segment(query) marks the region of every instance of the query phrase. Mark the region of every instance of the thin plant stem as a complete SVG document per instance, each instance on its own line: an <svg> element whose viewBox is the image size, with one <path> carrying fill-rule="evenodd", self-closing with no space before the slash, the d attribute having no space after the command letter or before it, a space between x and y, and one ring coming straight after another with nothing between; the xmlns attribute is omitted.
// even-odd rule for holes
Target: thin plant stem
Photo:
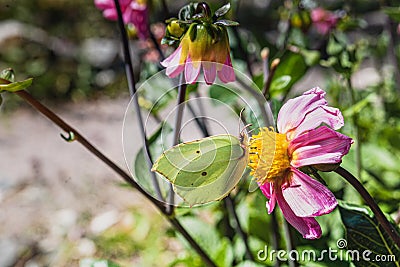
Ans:
<svg viewBox="0 0 400 267"><path fill-rule="evenodd" d="M200 113L203 116L202 119L200 120L203 124L206 131L207 131L207 119L204 116L206 113L205 108L202 101L198 101L197 105L199 109ZM201 97L201 96L198 90L195 91L196 98L200 99ZM209 133L207 132L206 135L209 136Z"/></svg>
<svg viewBox="0 0 400 267"><path fill-rule="evenodd" d="M162 50L161 51L161 47L156 38L151 30L149 30L149 35L151 40L154 45L160 56L161 61L165 59L165 56Z"/></svg>
<svg viewBox="0 0 400 267"><path fill-rule="evenodd" d="M285 236L286 246L287 251L293 251L296 249L294 245L293 237L291 232L289 223L284 218L283 223L284 232ZM295 267L299 266L299 265L295 258L292 259L288 261L289 267Z"/></svg>
<svg viewBox="0 0 400 267"><path fill-rule="evenodd" d="M342 167L339 166L335 171L337 173L341 176L355 188L362 197L367 204L371 209L379 223L380 223L385 231L400 249L400 235L393 226L388 220L375 201L369 193L356 177L355 178L352 174Z"/></svg>
<svg viewBox="0 0 400 267"><path fill-rule="evenodd" d="M169 18L170 17L170 13L168 5L166 0L161 0L162 5L163 9L163 13L167 15L166 16L165 18Z"/></svg>
<svg viewBox="0 0 400 267"><path fill-rule="evenodd" d="M361 175L362 169L361 140L361 134L358 123L358 115L355 111L352 116L352 121L355 128L356 145L355 150L356 148L356 159L357 175L361 180L362 176ZM351 78L349 75L346 79L347 86L349 90L350 94L350 100L353 107L356 103L356 99L354 89L352 85Z"/></svg>
<svg viewBox="0 0 400 267"><path fill-rule="evenodd" d="M190 103L186 103L187 106L195 121L198 126L204 137L206 137L210 135L204 119L202 119L198 118L194 109Z"/></svg>
<svg viewBox="0 0 400 267"><path fill-rule="evenodd" d="M159 200L163 200L161 190L155 173L150 171L152 167L153 163L149 147L148 139L147 139L140 107L138 100L138 97L136 93L136 84L134 76L133 67L130 51L129 43L123 19L121 10L120 5L118 0L114 0L118 16L118 24L120 31L121 40L123 45L123 49L125 69L128 85L129 90L130 94L133 99L134 106L137 117L140 130L141 137L143 141L144 154L148 167L150 174L151 179L156 195Z"/></svg>
<svg viewBox="0 0 400 267"><path fill-rule="evenodd" d="M279 250L280 238L278 231L279 228L277 218L277 209L274 209L271 214L271 233L273 233L272 236L272 248L277 251ZM281 266L281 262L280 260L276 260L274 265L275 267L279 267Z"/></svg>
<svg viewBox="0 0 400 267"><path fill-rule="evenodd" d="M233 199L228 195L224 200L227 207L228 211L233 217L235 223L234 227L237 231L237 233L243 241L246 248L245 255L246 259L253 261L254 261L254 258L251 252L248 241L248 237L246 233L243 230L240 224L239 218L235 209L235 207Z"/></svg>
<svg viewBox="0 0 400 267"><path fill-rule="evenodd" d="M275 74L277 68L280 62L280 60L281 59L277 58L272 61L271 66L269 72L269 74L264 86L263 92L262 92L264 96L267 100L271 97L270 96L269 94L272 81L273 78Z"/></svg>
<svg viewBox="0 0 400 267"><path fill-rule="evenodd" d="M178 99L176 107L177 107L177 113L175 119L175 124L173 136L173 144L171 145L176 145L180 143L180 138L181 128L183 116L185 105L185 101L187 85L184 82L183 74L181 74L180 77L180 82L178 88ZM174 209L174 192L173 188L172 183L170 183L169 192L169 197L168 201L167 212L168 214L172 214Z"/></svg>

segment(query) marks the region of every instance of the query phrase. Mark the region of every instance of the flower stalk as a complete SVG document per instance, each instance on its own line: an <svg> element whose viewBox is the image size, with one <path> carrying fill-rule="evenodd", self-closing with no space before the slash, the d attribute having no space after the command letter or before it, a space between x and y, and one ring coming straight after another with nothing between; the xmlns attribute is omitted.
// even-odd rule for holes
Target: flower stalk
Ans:
<svg viewBox="0 0 400 267"><path fill-rule="evenodd" d="M345 169L340 166L334 171L341 176L355 188L362 197L367 204L371 209L379 223L380 223L386 232L394 242L400 249L400 236L398 232L388 220L384 214L375 201L369 193L356 177L355 177L349 172Z"/></svg>
<svg viewBox="0 0 400 267"><path fill-rule="evenodd" d="M117 12L118 20L118 24L120 29L121 35L121 40L123 45L123 49L125 69L130 95L133 99L134 106L137 117L139 124L141 136L143 141L144 153L145 157L148 167L153 186L158 199L163 201L162 193L155 173L151 172L150 170L153 164L153 162L150 151L147 137L145 132L143 120L137 94L136 93L136 84L133 70L133 66L130 51L129 43L121 9L120 5L118 0L114 0L115 5Z"/></svg>

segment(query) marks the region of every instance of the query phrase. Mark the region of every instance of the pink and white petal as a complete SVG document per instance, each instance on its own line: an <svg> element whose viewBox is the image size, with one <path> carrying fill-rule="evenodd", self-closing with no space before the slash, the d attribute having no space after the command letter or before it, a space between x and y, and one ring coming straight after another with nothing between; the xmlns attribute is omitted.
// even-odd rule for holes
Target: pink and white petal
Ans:
<svg viewBox="0 0 400 267"><path fill-rule="evenodd" d="M232 66L232 62L231 61L229 53L225 61L225 62L222 66L221 70L218 71L218 76L221 82L225 83L232 82L236 80L234 70Z"/></svg>
<svg viewBox="0 0 400 267"><path fill-rule="evenodd" d="M182 47L178 47L170 56L160 63L162 66L166 67L166 75L170 77L170 78L174 78L184 70L184 66L183 64L179 64L181 55Z"/></svg>
<svg viewBox="0 0 400 267"><path fill-rule="evenodd" d="M326 93L320 88L316 87L304 93L300 96L289 100L283 105L279 112L277 120L277 126L278 132L282 133L286 133L297 127L303 121L306 114L315 109L319 106L327 105L327 102L324 97Z"/></svg>
<svg viewBox="0 0 400 267"><path fill-rule="evenodd" d="M94 0L94 3L96 7L100 9L104 9L115 8L115 6L113 0Z"/></svg>
<svg viewBox="0 0 400 267"><path fill-rule="evenodd" d="M185 66L185 75L186 83L191 84L193 84L197 79L200 73L201 65L201 64L199 61L197 65L198 66L196 69L190 57L191 56L189 56L186 61Z"/></svg>
<svg viewBox="0 0 400 267"><path fill-rule="evenodd" d="M182 48L180 45L173 53L162 61L160 63L162 66L167 67L170 65L179 65L181 54Z"/></svg>
<svg viewBox="0 0 400 267"><path fill-rule="evenodd" d="M203 62L203 67L204 77L207 84L209 85L213 84L216 78L216 71L217 73L216 67L216 63L214 62Z"/></svg>
<svg viewBox="0 0 400 267"><path fill-rule="evenodd" d="M292 176L291 174L290 186L282 190L282 193L284 198L296 216L303 217L313 217L327 214L333 211L337 205L337 200L331 191L322 184L316 180L294 168L291 168Z"/></svg>
<svg viewBox="0 0 400 267"><path fill-rule="evenodd" d="M274 209L276 202L276 196L274 190L274 184L268 182L263 185L259 186L263 194L269 199L266 203L266 207L268 211L268 214L272 213L272 212Z"/></svg>
<svg viewBox="0 0 400 267"><path fill-rule="evenodd" d="M347 154L353 141L350 137L342 134L331 129L326 126L323 126L316 129L312 130L297 137L290 142L288 149L288 153L291 157L290 165L296 168L304 166L319 164L333 164L340 163L343 156Z"/></svg>
<svg viewBox="0 0 400 267"><path fill-rule="evenodd" d="M296 216L288 204L285 200L281 192L277 192L276 196L278 204L286 220L298 231L302 234L303 238L310 239L316 239L321 237L322 231L318 223L315 218L309 217L302 217Z"/></svg>
<svg viewBox="0 0 400 267"><path fill-rule="evenodd" d="M116 10L113 8L109 8L111 9L106 9L103 11L103 15L106 19L111 20L117 20L118 16Z"/></svg>
<svg viewBox="0 0 400 267"><path fill-rule="evenodd" d="M320 106L306 114L303 121L294 129L287 133L289 141L303 133L310 130L314 129L324 124L325 124L332 128L336 130L341 128L344 124L344 120L342 115L339 109L327 106Z"/></svg>

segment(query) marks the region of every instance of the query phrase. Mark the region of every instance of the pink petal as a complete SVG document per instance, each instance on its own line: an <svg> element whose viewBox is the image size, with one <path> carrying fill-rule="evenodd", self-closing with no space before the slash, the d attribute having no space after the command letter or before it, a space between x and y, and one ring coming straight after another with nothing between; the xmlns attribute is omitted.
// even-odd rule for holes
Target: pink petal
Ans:
<svg viewBox="0 0 400 267"><path fill-rule="evenodd" d="M94 3L97 8L102 9L114 8L115 7L114 2L113 0L94 0Z"/></svg>
<svg viewBox="0 0 400 267"><path fill-rule="evenodd" d="M337 132L325 126L314 129L297 137L291 141L288 148L288 152L291 157L290 165L296 168L303 166L319 164L333 164L340 163L343 156L347 154L353 141L350 137Z"/></svg>
<svg viewBox="0 0 400 267"><path fill-rule="evenodd" d="M221 82L225 83L232 82L236 80L234 71L232 67L232 63L230 57L229 53L220 71L218 71L218 76L221 81Z"/></svg>
<svg viewBox="0 0 400 267"><path fill-rule="evenodd" d="M286 220L297 230L302 234L303 238L310 239L316 239L321 237L322 231L319 224L314 218L310 217L297 217L288 204L285 200L281 192L279 190L276 194L277 201L280 208Z"/></svg>
<svg viewBox="0 0 400 267"><path fill-rule="evenodd" d="M106 19L111 20L117 20L118 16L116 11L113 7L112 9L106 9L103 11L103 15Z"/></svg>
<svg viewBox="0 0 400 267"><path fill-rule="evenodd" d="M339 109L327 106L320 106L306 114L303 121L294 129L287 134L289 134L288 139L292 139L305 132L316 128L324 124L325 124L332 128L336 130L340 128L344 125L344 120L342 115Z"/></svg>
<svg viewBox="0 0 400 267"><path fill-rule="evenodd" d="M216 71L217 73L216 67L216 63L214 62L203 62L203 67L204 77L207 84L210 85L214 83L216 76Z"/></svg>
<svg viewBox="0 0 400 267"><path fill-rule="evenodd" d="M266 206L269 214L273 211L276 203L276 196L274 192L274 184L268 182L260 186L262 193L270 200L266 202Z"/></svg>
<svg viewBox="0 0 400 267"><path fill-rule="evenodd" d="M301 123L306 115L311 111L315 109L319 106L322 106L328 104L324 97L326 93L322 90L317 87L306 92L302 95L298 97L288 100L282 107L279 112L277 122L277 128L280 133L286 133L295 128Z"/></svg>
<svg viewBox="0 0 400 267"><path fill-rule="evenodd" d="M291 168L292 174L290 182L290 186L283 189L282 192L284 198L296 216L303 217L313 217L323 215L331 212L337 206L337 202L335 197L331 191L319 182L298 170L294 168Z"/></svg>
<svg viewBox="0 0 400 267"><path fill-rule="evenodd" d="M180 62L180 60L182 48L180 45L170 56L161 62L159 63L163 66L167 68L166 71L166 75L173 79L175 77L184 70L184 65L183 64L179 64Z"/></svg>
<svg viewBox="0 0 400 267"><path fill-rule="evenodd" d="M190 57L191 56L189 56L186 61L185 68L185 75L186 83L190 84L195 83L200 73L200 69L201 65L199 62L198 67L199 68L195 68L195 67Z"/></svg>

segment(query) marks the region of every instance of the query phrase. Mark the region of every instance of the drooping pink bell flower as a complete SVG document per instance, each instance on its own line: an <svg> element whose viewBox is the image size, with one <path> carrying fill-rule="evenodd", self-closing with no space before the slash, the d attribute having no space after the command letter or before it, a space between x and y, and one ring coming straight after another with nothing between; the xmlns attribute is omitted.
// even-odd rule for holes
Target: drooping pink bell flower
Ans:
<svg viewBox="0 0 400 267"><path fill-rule="evenodd" d="M167 58L160 63L166 68L166 73L169 77L174 78L184 70L186 82L190 84L196 82L199 76L201 69L203 70L205 82L208 84L213 84L217 76L224 83L235 81L235 76L230 56L229 38L225 27L218 25L210 25L208 28L203 25L192 24L183 37L178 48ZM213 31L216 32L214 36L209 33Z"/></svg>
<svg viewBox="0 0 400 267"><path fill-rule="evenodd" d="M282 106L277 119L277 132L269 128L262 128L258 134L252 136L249 143L250 151L249 165L252 169L251 174L257 181L262 192L268 199L267 206L268 214L272 212L277 202L287 221L302 234L304 238L315 239L321 237L321 229L314 217L330 213L335 209L337 202L332 192L318 181L298 169L305 166L322 165L326 166L339 164L343 156L348 153L353 140L349 137L335 131L344 125L343 117L338 109L328 106L325 98L325 92L319 88L315 88L306 92L301 96L290 100Z"/></svg>
<svg viewBox="0 0 400 267"><path fill-rule="evenodd" d="M137 34L140 39L145 39L149 36L148 21L148 8L145 0L119 0L120 5L123 18L125 24L131 24L135 27ZM94 0L95 5L98 9L103 10L103 16L107 19L116 21L118 17L115 5L114 0Z"/></svg>
<svg viewBox="0 0 400 267"><path fill-rule="evenodd" d="M331 30L335 28L338 22L339 18L339 16L332 12L319 7L312 10L311 11L311 19L316 29L321 35L325 35L329 33Z"/></svg>

